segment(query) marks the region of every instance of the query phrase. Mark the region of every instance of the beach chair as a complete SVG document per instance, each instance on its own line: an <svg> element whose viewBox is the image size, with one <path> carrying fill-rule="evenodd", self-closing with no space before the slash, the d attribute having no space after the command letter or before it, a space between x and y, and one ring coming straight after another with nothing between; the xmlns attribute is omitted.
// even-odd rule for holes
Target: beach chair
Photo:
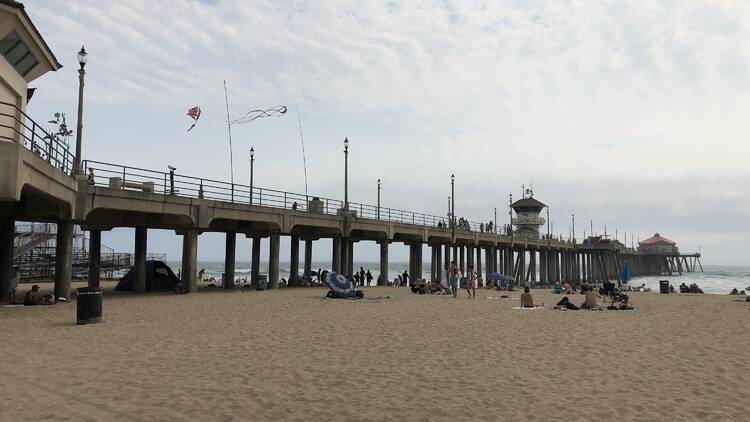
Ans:
<svg viewBox="0 0 750 422"><path fill-rule="evenodd" d="M562 284L558 282L553 285L553 289L552 293L557 294L562 294L563 289L562 288Z"/></svg>

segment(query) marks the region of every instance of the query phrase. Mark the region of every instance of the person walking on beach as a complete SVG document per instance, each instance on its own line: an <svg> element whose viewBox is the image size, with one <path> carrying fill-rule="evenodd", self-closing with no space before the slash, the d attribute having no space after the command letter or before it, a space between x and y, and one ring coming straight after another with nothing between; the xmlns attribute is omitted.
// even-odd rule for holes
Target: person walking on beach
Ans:
<svg viewBox="0 0 750 422"><path fill-rule="evenodd" d="M468 268L467 285L467 291L469 295L470 298L475 298L476 293L475 288L476 281L475 278L475 274L473 271L473 266L469 264Z"/></svg>
<svg viewBox="0 0 750 422"><path fill-rule="evenodd" d="M458 283L458 279L457 275L458 271L455 261L451 261L448 269L449 281L451 289L452 289L453 297L457 299Z"/></svg>
<svg viewBox="0 0 750 422"><path fill-rule="evenodd" d="M366 280L368 286L370 286L373 279L373 277L369 269L368 269L365 276Z"/></svg>
<svg viewBox="0 0 750 422"><path fill-rule="evenodd" d="M403 286L408 286L409 278L408 271L404 271L403 276L402 274L402 279L401 281Z"/></svg>
<svg viewBox="0 0 750 422"><path fill-rule="evenodd" d="M364 286L366 281L365 276L365 272L363 268L364 267L360 267L359 275L359 279L362 286ZM369 280L367 280L368 285L369 284Z"/></svg>
<svg viewBox="0 0 750 422"><path fill-rule="evenodd" d="M322 271L322 270L320 267L317 271L317 281L319 285L322 281L321 275Z"/></svg>

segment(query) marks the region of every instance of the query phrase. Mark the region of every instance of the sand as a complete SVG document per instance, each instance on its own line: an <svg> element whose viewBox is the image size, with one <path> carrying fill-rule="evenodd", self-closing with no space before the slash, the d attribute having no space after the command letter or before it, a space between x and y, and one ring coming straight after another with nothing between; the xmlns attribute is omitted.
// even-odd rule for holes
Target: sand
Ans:
<svg viewBox="0 0 750 422"><path fill-rule="evenodd" d="M750 394L748 305L731 296L633 293L637 312L513 311L518 301L484 300L498 293L479 290L476 299L413 295L403 288L369 288L366 295L391 295L385 301L348 301L323 299L324 289L288 289L260 292L206 290L190 295L105 293L103 324L75 326L76 303L36 307L0 308L0 389L2 421L39 420L69 421L152 420L240 421L251 420L413 420L424 421L487 420L748 420ZM553 303L559 296L534 291L536 302Z"/></svg>

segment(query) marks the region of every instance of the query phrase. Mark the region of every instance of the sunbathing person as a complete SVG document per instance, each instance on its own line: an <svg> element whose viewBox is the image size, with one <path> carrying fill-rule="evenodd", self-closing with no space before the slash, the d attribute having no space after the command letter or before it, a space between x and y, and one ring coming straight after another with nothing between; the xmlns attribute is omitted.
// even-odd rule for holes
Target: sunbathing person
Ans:
<svg viewBox="0 0 750 422"><path fill-rule="evenodd" d="M572 303L567 296L565 296L555 305L554 309L562 309L575 310L579 310L579 307Z"/></svg>
<svg viewBox="0 0 750 422"><path fill-rule="evenodd" d="M589 286L585 294L585 300L581 307L579 308L584 309L599 310L599 301L602 297L594 288L593 286Z"/></svg>
<svg viewBox="0 0 750 422"><path fill-rule="evenodd" d="M738 295L740 294L738 290L739 289L734 288L729 294L730 295Z"/></svg>
<svg viewBox="0 0 750 422"><path fill-rule="evenodd" d="M533 298L529 291L529 287L525 285L524 289L524 293L522 293L520 297L521 303L521 307L524 308L535 308L536 306L534 305Z"/></svg>
<svg viewBox="0 0 750 422"><path fill-rule="evenodd" d="M430 288L430 293L433 294L442 294L443 290L441 285L437 280L433 280L431 283Z"/></svg>

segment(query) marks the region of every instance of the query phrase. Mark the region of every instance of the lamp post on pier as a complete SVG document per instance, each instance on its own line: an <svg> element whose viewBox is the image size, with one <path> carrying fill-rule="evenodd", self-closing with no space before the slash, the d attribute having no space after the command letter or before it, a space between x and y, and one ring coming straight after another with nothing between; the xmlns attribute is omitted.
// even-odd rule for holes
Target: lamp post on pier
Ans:
<svg viewBox="0 0 750 422"><path fill-rule="evenodd" d="M576 214L572 213L572 239L574 244L575 242L575 215Z"/></svg>
<svg viewBox="0 0 750 422"><path fill-rule="evenodd" d="M250 205L254 204L253 203L253 195L254 173L254 156L255 154L254 147L251 147L250 150L250 194L249 192L250 198Z"/></svg>
<svg viewBox="0 0 750 422"><path fill-rule="evenodd" d="M494 234L497 234L497 207L494 207L494 225L493 223Z"/></svg>
<svg viewBox="0 0 750 422"><path fill-rule="evenodd" d="M77 53L77 57L80 67L78 71L79 75L78 115L77 120L76 144L75 159L73 171L74 175L83 175L83 170L81 166L82 133L83 97L84 80L85 72L84 68L87 61L87 53L82 45L81 50Z"/></svg>
<svg viewBox="0 0 750 422"><path fill-rule="evenodd" d="M455 176L453 173L451 176L451 210L452 232L452 236L454 242L455 240L456 225L455 210Z"/></svg>
<svg viewBox="0 0 750 422"><path fill-rule="evenodd" d="M381 198L381 179L378 179L377 182L377 219L380 220L380 208Z"/></svg>
<svg viewBox="0 0 750 422"><path fill-rule="evenodd" d="M348 211L348 149L349 143L348 138L345 138L344 144L345 150L344 148L345 160L345 182L344 203L344 209Z"/></svg>

